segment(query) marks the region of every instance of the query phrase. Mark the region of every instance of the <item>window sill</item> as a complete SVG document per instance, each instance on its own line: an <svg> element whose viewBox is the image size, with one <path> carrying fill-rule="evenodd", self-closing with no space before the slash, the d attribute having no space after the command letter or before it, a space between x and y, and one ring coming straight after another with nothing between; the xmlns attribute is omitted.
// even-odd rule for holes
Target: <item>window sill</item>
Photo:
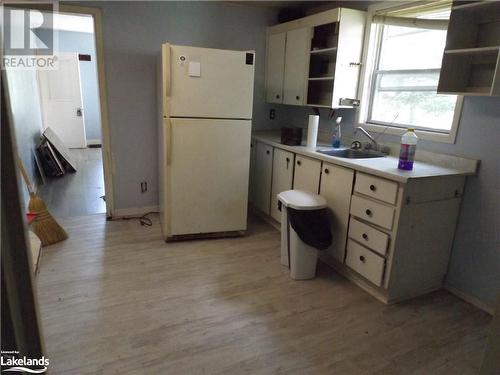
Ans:
<svg viewBox="0 0 500 375"><path fill-rule="evenodd" d="M415 132L420 139L429 141L443 143L454 144L456 139L456 130L455 132L452 126L450 133L440 133L436 132L419 130L415 130ZM399 127L394 127L383 125L374 124L368 123L360 123L359 125L363 127L365 130L377 133L383 133L387 134L401 137L407 130Z"/></svg>

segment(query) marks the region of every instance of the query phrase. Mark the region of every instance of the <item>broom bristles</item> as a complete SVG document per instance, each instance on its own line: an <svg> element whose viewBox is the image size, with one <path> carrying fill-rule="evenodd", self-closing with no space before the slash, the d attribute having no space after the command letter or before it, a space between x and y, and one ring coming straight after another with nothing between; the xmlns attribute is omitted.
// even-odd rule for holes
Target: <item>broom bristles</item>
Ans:
<svg viewBox="0 0 500 375"><path fill-rule="evenodd" d="M28 205L29 211L35 213L36 216L31 225L33 232L39 237L42 244L44 246L50 245L64 240L68 238L68 236L64 229L61 227L48 211L44 201L33 193L31 193L29 203Z"/></svg>

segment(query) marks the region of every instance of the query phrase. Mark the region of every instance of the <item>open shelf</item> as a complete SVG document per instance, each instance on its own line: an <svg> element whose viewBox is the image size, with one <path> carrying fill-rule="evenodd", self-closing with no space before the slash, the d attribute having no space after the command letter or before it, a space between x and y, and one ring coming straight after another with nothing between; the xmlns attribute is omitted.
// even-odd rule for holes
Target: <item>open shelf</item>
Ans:
<svg viewBox="0 0 500 375"><path fill-rule="evenodd" d="M333 79L326 80L308 80L308 89L307 104L314 106L325 106L330 107L332 106L333 90Z"/></svg>
<svg viewBox="0 0 500 375"><path fill-rule="evenodd" d="M446 48L444 52L438 89L438 93L452 93L470 95L500 95L500 90L498 77L495 82L495 76L499 74L500 28L500 1L476 1L464 2L455 0L451 12L447 35Z"/></svg>
<svg viewBox="0 0 500 375"><path fill-rule="evenodd" d="M500 47L498 46L494 46L490 47L486 47L466 48L459 49L445 50L444 53L447 54L461 54L465 55L482 54L497 54L500 49Z"/></svg>
<svg viewBox="0 0 500 375"><path fill-rule="evenodd" d="M325 24L316 26L313 29L313 36L311 42L311 51L318 50L323 50L332 48L337 47L338 43L338 36L339 22L333 22Z"/></svg>
<svg viewBox="0 0 500 375"><path fill-rule="evenodd" d="M311 54L320 55L328 55L333 54L337 51L337 47L329 47L331 48L327 48L312 50L310 52Z"/></svg>
<svg viewBox="0 0 500 375"><path fill-rule="evenodd" d="M332 80L335 78L332 76L327 76L323 77L309 77L308 80L311 81L313 81Z"/></svg>

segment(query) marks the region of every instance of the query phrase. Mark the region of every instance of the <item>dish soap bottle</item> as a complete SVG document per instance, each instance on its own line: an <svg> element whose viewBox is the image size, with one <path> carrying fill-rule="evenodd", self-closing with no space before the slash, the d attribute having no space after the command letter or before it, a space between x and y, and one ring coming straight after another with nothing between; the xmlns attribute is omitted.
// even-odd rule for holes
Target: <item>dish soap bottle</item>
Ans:
<svg viewBox="0 0 500 375"><path fill-rule="evenodd" d="M401 141L400 152L399 159L398 168L404 170L412 170L413 166L417 141L418 143L418 138L413 129L409 128L403 135Z"/></svg>
<svg viewBox="0 0 500 375"><path fill-rule="evenodd" d="M332 147L335 148L340 148L341 146L341 125L342 117L338 117L336 120L336 124L335 126L333 135L332 140Z"/></svg>

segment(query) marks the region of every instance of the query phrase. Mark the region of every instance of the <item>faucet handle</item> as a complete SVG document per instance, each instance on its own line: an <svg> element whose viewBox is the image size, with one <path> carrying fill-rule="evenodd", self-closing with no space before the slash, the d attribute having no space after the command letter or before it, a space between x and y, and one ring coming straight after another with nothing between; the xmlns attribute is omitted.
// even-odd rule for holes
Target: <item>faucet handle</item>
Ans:
<svg viewBox="0 0 500 375"><path fill-rule="evenodd" d="M362 146L361 142L357 141L355 141L351 143L351 149L361 149L362 147Z"/></svg>

